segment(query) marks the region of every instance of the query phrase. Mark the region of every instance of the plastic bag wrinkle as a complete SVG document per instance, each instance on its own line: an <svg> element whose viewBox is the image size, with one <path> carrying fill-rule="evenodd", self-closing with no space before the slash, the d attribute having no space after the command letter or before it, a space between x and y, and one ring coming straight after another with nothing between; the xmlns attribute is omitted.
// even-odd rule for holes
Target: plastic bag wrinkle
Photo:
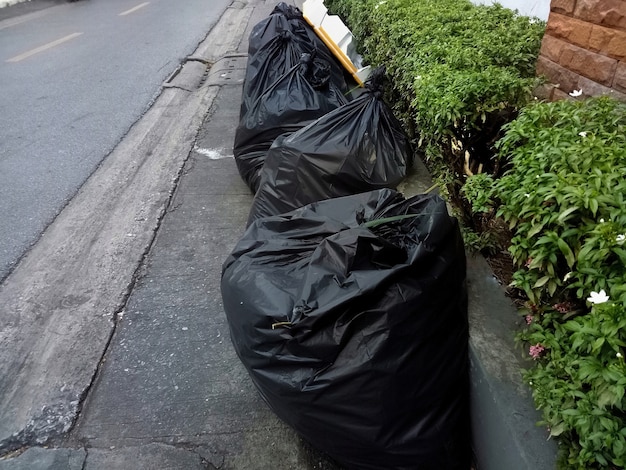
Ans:
<svg viewBox="0 0 626 470"><path fill-rule="evenodd" d="M314 202L384 188L395 188L406 176L412 164L413 154L410 143L400 124L382 99L378 85L372 85L361 96L315 120L305 127L289 135L282 135L275 140L269 150L259 173L259 183L248 219L248 225L259 218L281 214ZM373 80L381 80L380 74L375 74Z"/></svg>
<svg viewBox="0 0 626 470"><path fill-rule="evenodd" d="M456 221L447 215L444 201L435 196L420 196L405 200L399 193L386 189L314 203L282 215L255 220L241 239L244 247L247 239L264 241L256 246L260 252L278 252L283 245L292 250L301 244L303 257L297 266L257 264L258 255L235 248L225 263L222 280L224 304L236 350L262 396L279 417L296 429L305 439L347 467L362 470L387 469L467 469L469 465L467 346L468 333L464 249ZM253 274L260 271L271 277L284 269L288 274L281 300L274 298L271 312L263 310L263 302L254 303L265 295L278 295L255 287ZM370 228L364 226L369 220L408 214L419 215ZM391 253L387 263L374 263L371 253ZM288 326L271 329L271 323L288 322ZM392 262L398 254L407 256ZM245 271L245 283L240 282Z"/></svg>
<svg viewBox="0 0 626 470"><path fill-rule="evenodd" d="M324 115L347 102L344 96L328 79L329 70L325 62L308 54L303 54L298 63L280 77L260 95L256 99L241 117L236 131L233 149L236 163L241 175L253 192L257 190L261 171L268 151L277 137L297 131L319 117Z"/></svg>

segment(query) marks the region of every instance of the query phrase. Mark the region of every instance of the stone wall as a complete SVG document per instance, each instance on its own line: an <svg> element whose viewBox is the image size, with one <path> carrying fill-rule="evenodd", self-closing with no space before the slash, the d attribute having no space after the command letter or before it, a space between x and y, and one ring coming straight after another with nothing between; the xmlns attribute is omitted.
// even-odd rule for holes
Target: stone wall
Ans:
<svg viewBox="0 0 626 470"><path fill-rule="evenodd" d="M537 66L537 74L546 76L552 85L543 87L537 94L548 99L560 99L579 95L582 89L582 96L611 95L626 102L626 0L552 0L547 26Z"/></svg>

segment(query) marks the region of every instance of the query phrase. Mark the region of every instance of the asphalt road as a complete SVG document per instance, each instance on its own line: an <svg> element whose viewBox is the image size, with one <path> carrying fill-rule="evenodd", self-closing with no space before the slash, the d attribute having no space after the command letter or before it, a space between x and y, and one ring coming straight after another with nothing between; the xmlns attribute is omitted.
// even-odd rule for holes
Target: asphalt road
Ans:
<svg viewBox="0 0 626 470"><path fill-rule="evenodd" d="M197 46L232 0L88 0L72 3L32 0L29 4L4 8L0 20L0 280L4 279L86 180L127 133L132 124L144 114L158 94L162 84Z"/></svg>

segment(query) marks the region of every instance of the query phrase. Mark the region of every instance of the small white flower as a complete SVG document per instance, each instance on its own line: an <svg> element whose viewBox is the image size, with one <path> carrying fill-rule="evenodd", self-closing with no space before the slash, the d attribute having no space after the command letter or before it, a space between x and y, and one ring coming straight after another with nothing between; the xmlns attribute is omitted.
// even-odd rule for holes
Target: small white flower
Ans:
<svg viewBox="0 0 626 470"><path fill-rule="evenodd" d="M580 131L578 135L584 138L585 137L587 136L587 131Z"/></svg>
<svg viewBox="0 0 626 470"><path fill-rule="evenodd" d="M565 282L574 274L571 272L569 272L564 276L563 281Z"/></svg>
<svg viewBox="0 0 626 470"><path fill-rule="evenodd" d="M526 198L530 198L530 194L528 193L526 193L525 196Z"/></svg>
<svg viewBox="0 0 626 470"><path fill-rule="evenodd" d="M623 245L626 240L626 234L618 234L616 238L616 243L619 245Z"/></svg>
<svg viewBox="0 0 626 470"><path fill-rule="evenodd" d="M603 223L606 221L602 218L600 218L599 221L599 223Z"/></svg>
<svg viewBox="0 0 626 470"><path fill-rule="evenodd" d="M571 96L574 97L578 97L582 95L583 93L582 89L578 90L574 90L568 94Z"/></svg>
<svg viewBox="0 0 626 470"><path fill-rule="evenodd" d="M623 355L619 352L617 352L616 355L616 357L621 359L622 357L623 359Z"/></svg>
<svg viewBox="0 0 626 470"><path fill-rule="evenodd" d="M607 302L609 299L609 297L604 290L603 288L600 292L592 292L590 293L590 297L587 298L587 301L593 304L601 304Z"/></svg>

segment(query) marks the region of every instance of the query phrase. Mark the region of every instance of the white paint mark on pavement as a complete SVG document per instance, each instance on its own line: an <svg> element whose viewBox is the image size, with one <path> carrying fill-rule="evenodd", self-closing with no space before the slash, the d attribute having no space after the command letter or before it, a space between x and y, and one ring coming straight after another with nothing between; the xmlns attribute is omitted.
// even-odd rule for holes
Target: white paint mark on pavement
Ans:
<svg viewBox="0 0 626 470"><path fill-rule="evenodd" d="M149 5L150 2L144 2L134 7L119 14L118 16L124 16L134 12L148 5Z"/></svg>
<svg viewBox="0 0 626 470"><path fill-rule="evenodd" d="M201 148L194 145L194 150L198 153L202 155L207 157L212 160L216 160L228 158L233 158L232 154L222 152L225 149L211 149Z"/></svg>
<svg viewBox="0 0 626 470"><path fill-rule="evenodd" d="M57 46L68 41L77 37L83 34L82 32L77 32L64 37L54 41L48 43L36 48L14 57L7 60L6 62L18 62L34 55Z"/></svg>

